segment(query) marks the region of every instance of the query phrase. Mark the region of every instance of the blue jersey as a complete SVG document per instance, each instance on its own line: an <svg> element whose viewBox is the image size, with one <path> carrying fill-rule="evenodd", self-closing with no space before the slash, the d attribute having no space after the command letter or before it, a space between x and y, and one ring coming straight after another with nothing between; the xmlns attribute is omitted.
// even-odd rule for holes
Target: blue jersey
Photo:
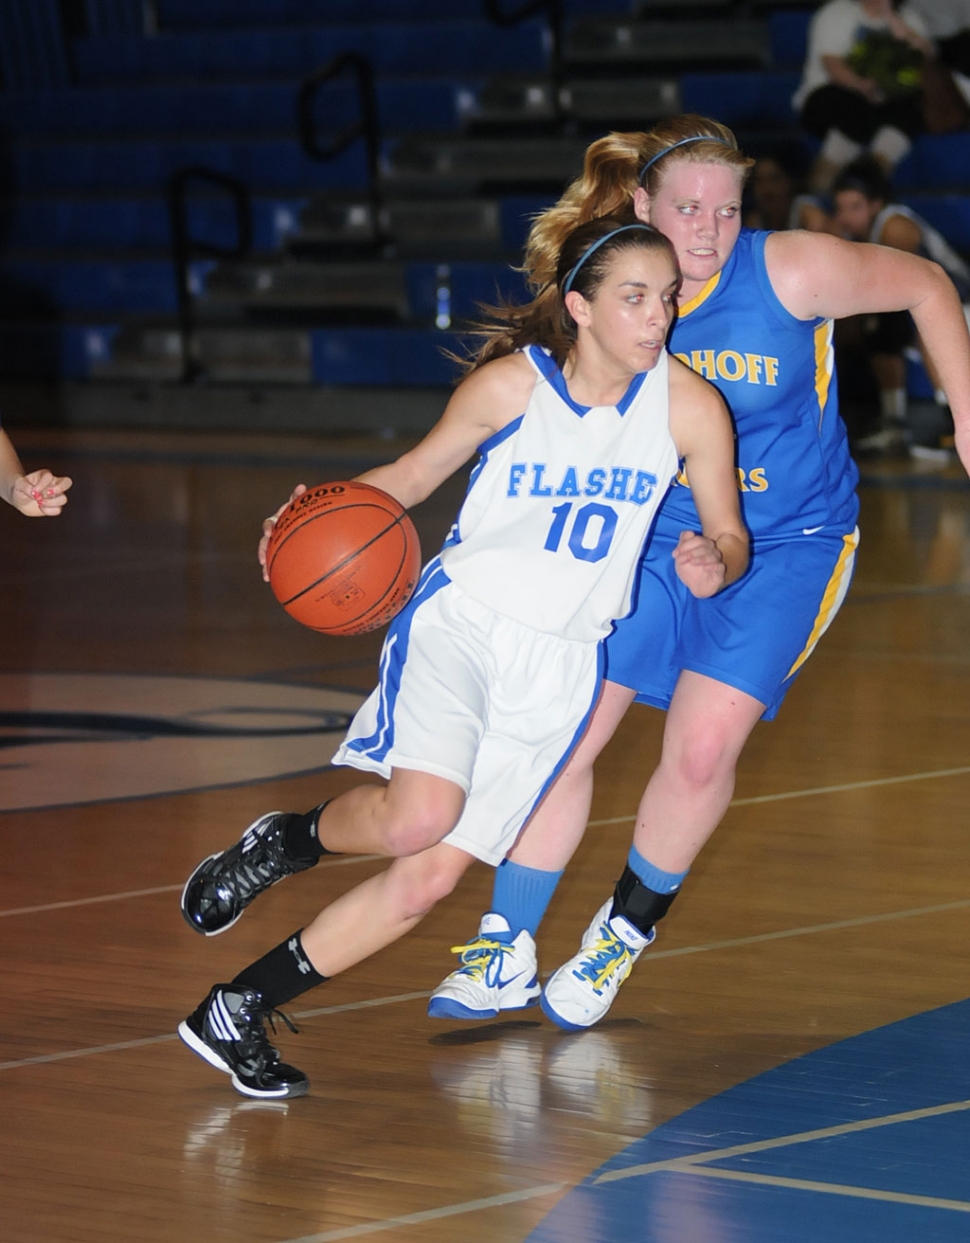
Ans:
<svg viewBox="0 0 970 1243"><path fill-rule="evenodd" d="M608 679L635 690L640 701L667 708L682 670L692 671L741 690L764 704L766 718L774 715L796 675L837 612L850 583L855 559L858 472L849 454L846 431L838 413L830 320L800 321L784 309L769 283L763 256L767 232L743 230L727 264L693 300L681 306L671 337L671 351L720 389L734 417L738 443L738 475L742 513L753 537L749 569L739 580L710 599L696 600L677 578L671 553L681 531L701 529L687 480L670 490L659 514L651 543L641 561L635 611L617 624L606 647Z"/></svg>
<svg viewBox="0 0 970 1243"><path fill-rule="evenodd" d="M858 507L855 492L859 474L850 456L845 428L839 416L833 357L831 320L797 320L781 304L770 284L763 255L768 232L744 229L725 267L689 302L682 304L670 338L670 351L719 388L733 416L738 438L738 476L743 517L754 539L789 537L821 529L840 534L854 527ZM683 529L699 530L699 522L687 482L681 477L663 505L657 529L675 537Z"/></svg>

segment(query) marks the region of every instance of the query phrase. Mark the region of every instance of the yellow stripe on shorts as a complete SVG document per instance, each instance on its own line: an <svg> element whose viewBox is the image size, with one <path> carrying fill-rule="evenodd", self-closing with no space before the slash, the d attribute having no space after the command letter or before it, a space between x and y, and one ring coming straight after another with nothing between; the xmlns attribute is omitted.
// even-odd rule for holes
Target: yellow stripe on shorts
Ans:
<svg viewBox="0 0 970 1243"><path fill-rule="evenodd" d="M819 640L831 624L845 597L850 583L855 554L859 541L859 532L857 527L853 532L843 537L843 548L827 585L811 632L805 646L786 676L786 681L795 674L812 653Z"/></svg>

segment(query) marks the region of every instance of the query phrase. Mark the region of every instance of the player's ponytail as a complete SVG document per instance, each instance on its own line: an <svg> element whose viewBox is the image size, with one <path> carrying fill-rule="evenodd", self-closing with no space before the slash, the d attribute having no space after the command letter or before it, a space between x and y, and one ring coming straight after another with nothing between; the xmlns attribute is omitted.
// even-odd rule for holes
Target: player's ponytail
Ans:
<svg viewBox="0 0 970 1243"><path fill-rule="evenodd" d="M545 348L561 368L577 340L577 327L565 304L566 294L574 290L592 302L604 279L613 256L617 251L636 248L664 252L676 273L679 269L674 248L666 237L628 211L588 221L567 233L558 253L552 278L528 304L487 307L488 318L472 331L481 343L468 360L460 360L466 372L532 344Z"/></svg>

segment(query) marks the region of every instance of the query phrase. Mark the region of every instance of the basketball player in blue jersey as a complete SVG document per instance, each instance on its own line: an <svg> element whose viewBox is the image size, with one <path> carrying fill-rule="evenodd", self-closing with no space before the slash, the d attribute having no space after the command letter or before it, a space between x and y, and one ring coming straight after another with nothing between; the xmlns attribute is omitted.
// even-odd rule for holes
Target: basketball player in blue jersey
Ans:
<svg viewBox="0 0 970 1243"><path fill-rule="evenodd" d="M545 1012L564 1029L587 1028L601 1019L679 891L687 872L732 800L737 759L757 719L774 717L794 678L831 622L849 586L857 542L856 474L838 411L832 363L832 320L849 315L910 311L954 412L956 448L965 467L970 465L970 338L955 286L940 266L915 255L816 233L741 230L741 194L749 165L730 129L700 116L665 120L649 133L612 134L590 145L581 178L532 227L525 266L536 289L548 282L552 258L563 236L579 223L633 202L637 215L666 233L676 248L684 280L669 349L722 391L736 423L741 509L752 536L751 568L740 581L702 605L682 590L671 572L670 553L682 530L696 527L690 465L664 504L640 569L636 608L607 642L607 682L590 726L576 752L496 875L491 908L476 938L458 949L461 965L431 997L432 1015L482 1019L506 1009L504 980L513 978L510 945L519 963L536 963L533 938L559 876L583 834L592 798L593 762L634 699L667 709L662 755L638 808L632 849L614 892L590 921L577 954L547 981L541 998Z"/></svg>
<svg viewBox="0 0 970 1243"><path fill-rule="evenodd" d="M438 424L415 449L361 477L410 507L422 500L479 449L467 496L443 551L425 568L413 599L392 624L382 651L379 686L357 714L335 760L385 777L387 783L358 786L305 815L271 813L254 822L236 845L200 863L183 889L182 912L193 929L211 936L228 928L260 891L329 853L347 851L397 856L390 868L344 895L225 985L218 983L178 1030L183 1041L248 1096L285 1097L306 1093L307 1076L278 1058L263 1025L280 1006L387 945L411 929L477 858L498 865L587 725L602 683L603 645L615 619L629 610L636 568L648 531L682 460L690 474L699 516L670 551L677 579L695 598L709 597L741 576L747 564L747 535L739 513L731 423L718 391L664 351L680 277L673 249L662 233L629 215L583 224L564 239L553 282L533 305L494 326ZM518 981L517 1004L534 1004L540 990L534 973Z"/></svg>
<svg viewBox="0 0 970 1243"><path fill-rule="evenodd" d="M57 517L67 502L66 493L73 483L69 477L58 477L46 469L25 473L16 450L7 433L0 427L0 497L21 513L29 517Z"/></svg>

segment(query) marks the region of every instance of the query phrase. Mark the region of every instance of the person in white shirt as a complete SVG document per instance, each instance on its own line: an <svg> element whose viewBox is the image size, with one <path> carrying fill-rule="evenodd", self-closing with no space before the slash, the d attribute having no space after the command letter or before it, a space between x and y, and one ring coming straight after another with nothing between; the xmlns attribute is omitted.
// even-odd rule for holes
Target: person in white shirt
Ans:
<svg viewBox="0 0 970 1243"><path fill-rule="evenodd" d="M813 16L802 80L792 100L803 128L823 142L811 174L810 188L817 193L826 194L841 167L866 152L877 158L888 172L908 153L914 137L922 130L921 64L934 56L934 50L921 15L910 2L898 7L894 0L830 0Z"/></svg>

